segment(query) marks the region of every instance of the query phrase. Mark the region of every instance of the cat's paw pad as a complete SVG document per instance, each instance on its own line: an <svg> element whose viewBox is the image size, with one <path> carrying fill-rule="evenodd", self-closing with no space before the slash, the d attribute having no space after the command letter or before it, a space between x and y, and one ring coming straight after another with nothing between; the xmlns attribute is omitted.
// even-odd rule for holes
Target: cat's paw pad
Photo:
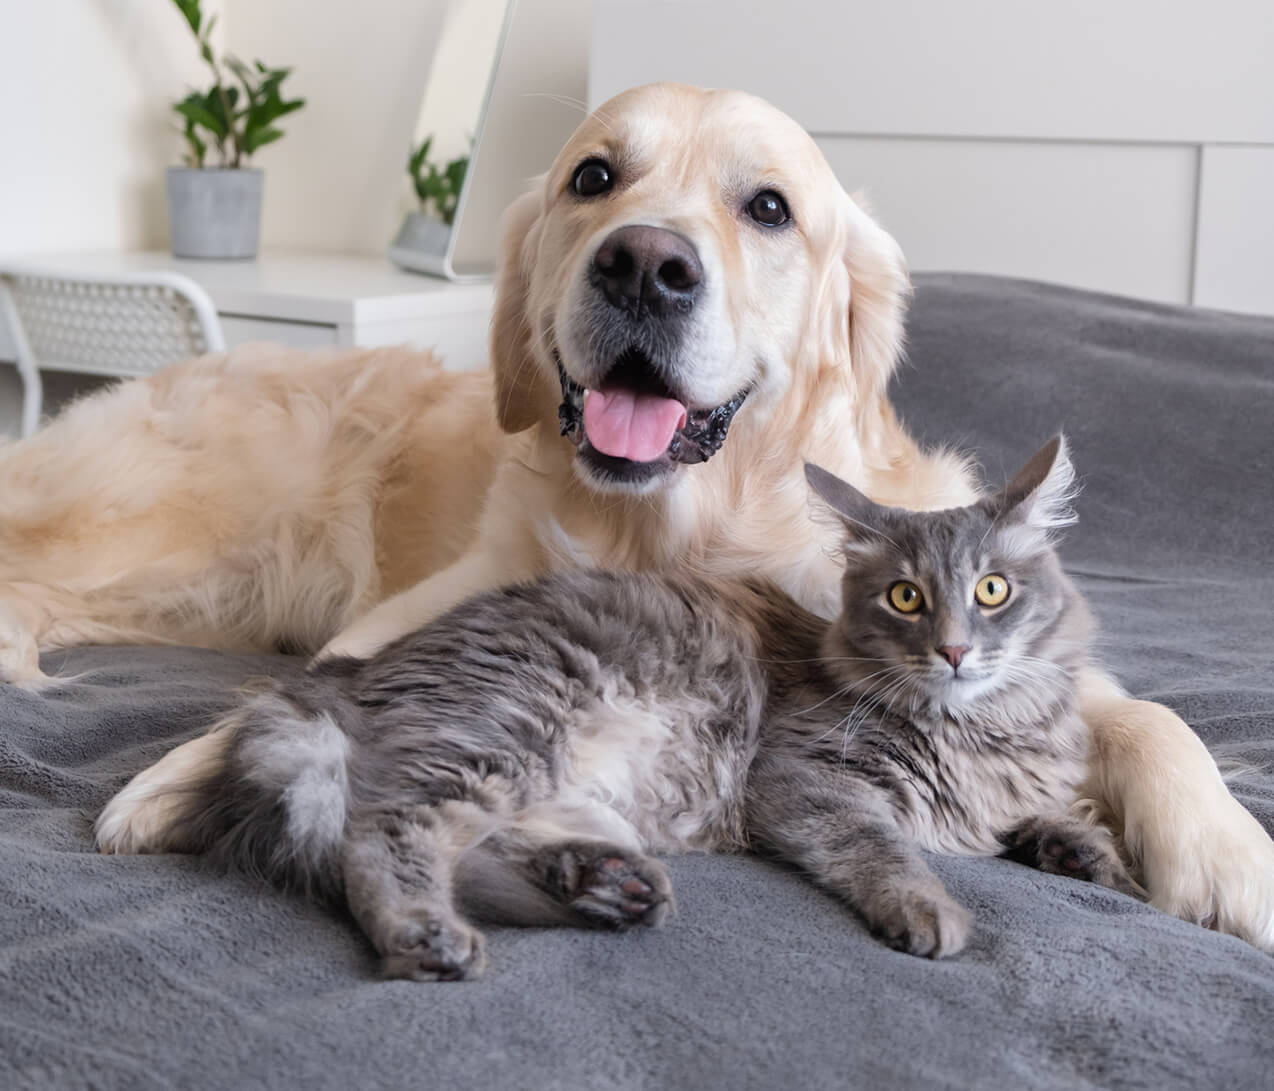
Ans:
<svg viewBox="0 0 1274 1091"><path fill-rule="evenodd" d="M1038 853L1038 868L1042 871L1094 883L1135 895L1137 889L1126 869L1110 845L1082 836L1074 836L1066 832L1055 832L1047 835L1040 841Z"/></svg>
<svg viewBox="0 0 1274 1091"><path fill-rule="evenodd" d="M486 964L484 941L481 933L460 921L443 921L427 913L403 921L393 930L382 951L382 972L385 977L423 981L455 981L475 978L481 974Z"/></svg>
<svg viewBox="0 0 1274 1091"><path fill-rule="evenodd" d="M879 908L868 916L868 922L874 933L891 947L917 956L937 959L956 954L965 947L972 924L972 915L942 889L925 888L903 888L892 891L887 900L890 904Z"/></svg>
<svg viewBox="0 0 1274 1091"><path fill-rule="evenodd" d="M622 930L636 925L658 927L662 925L673 905L671 883L662 864L656 860L607 845L580 844L563 847L560 851L556 871L565 901L571 909L593 925L614 930Z"/></svg>
<svg viewBox="0 0 1274 1091"><path fill-rule="evenodd" d="M1095 827L1073 819L1037 819L1021 827L1013 837L1008 855L1043 872L1098 884L1135 897L1144 896L1144 892L1134 880L1116 851L1111 833L1103 827Z"/></svg>

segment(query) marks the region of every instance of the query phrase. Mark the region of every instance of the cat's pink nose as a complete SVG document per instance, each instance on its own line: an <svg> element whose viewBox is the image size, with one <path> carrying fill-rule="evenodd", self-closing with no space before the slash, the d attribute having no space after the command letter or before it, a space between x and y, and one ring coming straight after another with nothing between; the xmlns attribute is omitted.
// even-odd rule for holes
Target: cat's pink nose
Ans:
<svg viewBox="0 0 1274 1091"><path fill-rule="evenodd" d="M960 665L964 656L970 649L970 645L943 645L936 650L948 661L953 668L958 668Z"/></svg>

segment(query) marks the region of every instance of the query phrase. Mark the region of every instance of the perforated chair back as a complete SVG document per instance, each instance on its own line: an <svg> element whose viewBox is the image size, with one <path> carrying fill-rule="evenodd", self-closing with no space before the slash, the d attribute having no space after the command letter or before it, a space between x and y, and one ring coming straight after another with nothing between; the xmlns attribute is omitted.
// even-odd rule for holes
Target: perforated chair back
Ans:
<svg viewBox="0 0 1274 1091"><path fill-rule="evenodd" d="M22 434L27 437L37 429L43 400L39 370L59 370L123 377L147 375L170 363L226 347L214 305L203 288L185 276L169 272L137 273L123 276L87 275L25 265L0 267L0 313L10 328L24 387Z"/></svg>

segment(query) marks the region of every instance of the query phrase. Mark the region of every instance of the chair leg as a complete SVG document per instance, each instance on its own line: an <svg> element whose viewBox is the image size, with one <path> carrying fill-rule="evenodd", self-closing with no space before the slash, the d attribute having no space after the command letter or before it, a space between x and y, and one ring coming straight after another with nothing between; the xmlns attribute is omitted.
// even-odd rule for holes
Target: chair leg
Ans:
<svg viewBox="0 0 1274 1091"><path fill-rule="evenodd" d="M29 360L24 362L20 360L18 366L23 383L23 398L21 432L23 439L31 436L38 430L42 409L42 383L39 371Z"/></svg>
<svg viewBox="0 0 1274 1091"><path fill-rule="evenodd" d="M17 369L23 384L23 402L21 424L21 436L26 439L38 430L42 407L42 385L39 370L6 280L0 276L0 323L6 324L15 353Z"/></svg>

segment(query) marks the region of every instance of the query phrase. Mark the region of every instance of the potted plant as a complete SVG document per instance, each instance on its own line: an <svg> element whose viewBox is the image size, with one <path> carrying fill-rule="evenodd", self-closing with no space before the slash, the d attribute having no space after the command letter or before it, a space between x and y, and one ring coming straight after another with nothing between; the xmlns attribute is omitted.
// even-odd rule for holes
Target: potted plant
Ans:
<svg viewBox="0 0 1274 1091"><path fill-rule="evenodd" d="M179 258L255 258L258 248L263 182L262 169L248 166L246 160L260 148L284 136L274 122L304 106L305 99L284 99L281 87L291 69L271 69L258 60L252 67L227 54L219 61L209 38L217 16L204 19L199 0L172 0L196 37L200 55L213 71L213 85L206 91L193 91L172 107L181 118L186 145L185 166L168 168L166 177L172 253ZM214 151L216 162L207 162Z"/></svg>
<svg viewBox="0 0 1274 1091"><path fill-rule="evenodd" d="M419 205L419 210L408 214L391 248L391 256L396 249L440 255L445 253L470 160L468 152L440 167L429 159L433 139L432 134L409 153L407 168Z"/></svg>

